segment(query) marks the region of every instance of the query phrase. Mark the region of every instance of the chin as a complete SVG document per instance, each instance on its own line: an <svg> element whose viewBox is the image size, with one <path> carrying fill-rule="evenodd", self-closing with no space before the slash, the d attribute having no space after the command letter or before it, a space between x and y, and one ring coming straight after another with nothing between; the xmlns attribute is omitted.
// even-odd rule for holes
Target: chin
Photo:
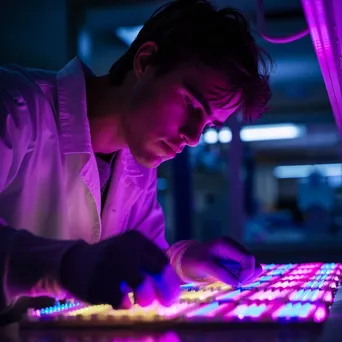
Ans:
<svg viewBox="0 0 342 342"><path fill-rule="evenodd" d="M134 154L134 157L138 163L142 166L151 169L156 168L165 160L161 157L155 156L151 157L141 156L135 156Z"/></svg>

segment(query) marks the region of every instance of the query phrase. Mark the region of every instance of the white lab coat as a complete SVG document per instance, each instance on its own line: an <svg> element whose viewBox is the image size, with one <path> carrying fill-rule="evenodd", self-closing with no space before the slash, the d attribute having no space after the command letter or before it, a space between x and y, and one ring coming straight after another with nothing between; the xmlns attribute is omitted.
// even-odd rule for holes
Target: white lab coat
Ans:
<svg viewBox="0 0 342 342"><path fill-rule="evenodd" d="M88 68L76 57L70 63L57 73L11 66L0 67L0 218L11 227L18 229L25 229L39 236L62 240L82 239L91 243L119 234L131 229L139 230L162 249L167 251L168 245L164 237L164 220L162 211L157 201L156 182L156 170L144 168L137 163L128 149L118 151L106 201L101 216L101 200L99 174L91 142L90 131L86 108L85 74ZM181 242L168 249L172 261L176 259L175 255L185 248L186 242Z"/></svg>

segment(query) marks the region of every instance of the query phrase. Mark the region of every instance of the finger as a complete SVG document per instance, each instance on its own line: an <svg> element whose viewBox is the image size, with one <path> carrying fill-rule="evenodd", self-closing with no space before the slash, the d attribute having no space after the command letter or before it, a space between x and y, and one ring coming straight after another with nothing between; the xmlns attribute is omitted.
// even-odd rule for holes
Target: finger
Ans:
<svg viewBox="0 0 342 342"><path fill-rule="evenodd" d="M219 263L227 269L231 273L237 278L241 269L241 264L235 261L229 260L224 260L216 258L215 257L215 261Z"/></svg>
<svg viewBox="0 0 342 342"><path fill-rule="evenodd" d="M123 281L120 285L120 287L122 295L122 299L120 304L119 309L123 309L127 310L133 307L134 302L134 298L131 299L130 294L131 292L132 294L132 289L124 282Z"/></svg>
<svg viewBox="0 0 342 342"><path fill-rule="evenodd" d="M128 293L126 294L124 294L119 308L124 310L128 310L132 308L133 306L133 304L130 298Z"/></svg>
<svg viewBox="0 0 342 342"><path fill-rule="evenodd" d="M99 304L108 304L112 306L114 310L129 309L133 306L132 300L130 299L129 294L129 288L126 283L122 282L118 288L106 286L106 289L101 289L104 291L99 291L98 296L106 297L106 300L101 300L97 303Z"/></svg>
<svg viewBox="0 0 342 342"><path fill-rule="evenodd" d="M165 306L170 306L179 300L180 296L180 287L181 283L179 278L176 273L173 269L171 265L169 265L158 275L154 275L152 276L159 303Z"/></svg>
<svg viewBox="0 0 342 342"><path fill-rule="evenodd" d="M208 276L214 277L217 280L235 287L239 286L240 281L239 281L237 277L235 276L227 269L221 264L212 259L213 260L207 260L200 263L201 271L205 272Z"/></svg>
<svg viewBox="0 0 342 342"><path fill-rule="evenodd" d="M255 269L254 274L249 278L247 279L243 282L244 286L245 284L249 284L253 282L258 279L263 272L263 269L261 265L256 261L255 262Z"/></svg>
<svg viewBox="0 0 342 342"><path fill-rule="evenodd" d="M253 276L255 269L255 260L254 256L249 253L246 249L235 241L227 237L224 237L214 241L209 245L210 252L213 256L222 260L232 260L237 262L240 264L241 268L238 274L238 280L242 283L248 279Z"/></svg>
<svg viewBox="0 0 342 342"><path fill-rule="evenodd" d="M261 265L261 264L256 261L255 262L255 266L254 277L253 275L254 279L252 280L255 280L259 278L262 274L263 273L263 269Z"/></svg>
<svg viewBox="0 0 342 342"><path fill-rule="evenodd" d="M121 290L123 293L127 293L131 292L135 295L140 287L143 286L146 277L142 272L135 270L130 270L130 274L126 277L126 281L123 283L121 283Z"/></svg>
<svg viewBox="0 0 342 342"><path fill-rule="evenodd" d="M146 307L150 305L157 299L157 295L155 290L154 288L153 281L149 276L145 276L145 279L135 291L135 297L136 303L142 307Z"/></svg>
<svg viewBox="0 0 342 342"><path fill-rule="evenodd" d="M255 271L255 275L256 273L258 278L259 277L263 274L264 270L262 266L259 262L256 261Z"/></svg>
<svg viewBox="0 0 342 342"><path fill-rule="evenodd" d="M253 255L247 255L243 257L242 257L240 261L241 268L239 274L238 273L238 278L242 284L246 282L248 280L252 278L255 273L255 259Z"/></svg>

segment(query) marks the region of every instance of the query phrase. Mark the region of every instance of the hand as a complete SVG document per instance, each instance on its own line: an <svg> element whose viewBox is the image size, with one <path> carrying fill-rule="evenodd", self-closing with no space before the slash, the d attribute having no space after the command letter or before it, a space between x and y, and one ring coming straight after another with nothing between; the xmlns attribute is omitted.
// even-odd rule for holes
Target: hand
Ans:
<svg viewBox="0 0 342 342"><path fill-rule="evenodd" d="M227 237L224 237L207 243L195 243L190 245L184 253L181 262L181 268L183 273L190 278L198 281L217 280L236 287L246 284L251 283L262 274L262 267L248 251L242 246L232 239Z"/></svg>
<svg viewBox="0 0 342 342"><path fill-rule="evenodd" d="M65 256L61 272L61 283L64 288L77 298L90 304L110 304L116 309L123 308L127 309L131 307L127 292L133 291L136 303L142 306L147 306L156 300L166 306L171 305L180 296L180 281L170 265L167 256L152 242L136 231L131 231L122 235L111 238L92 245L82 242L76 246Z"/></svg>

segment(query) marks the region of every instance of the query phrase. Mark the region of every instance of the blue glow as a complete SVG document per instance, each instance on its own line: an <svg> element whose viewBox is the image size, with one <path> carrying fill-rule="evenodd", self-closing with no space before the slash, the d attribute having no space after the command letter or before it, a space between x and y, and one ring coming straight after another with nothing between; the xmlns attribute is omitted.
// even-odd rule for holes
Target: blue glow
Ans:
<svg viewBox="0 0 342 342"><path fill-rule="evenodd" d="M187 290L192 289L195 285L196 284L190 283L188 284L181 285L181 290Z"/></svg>
<svg viewBox="0 0 342 342"><path fill-rule="evenodd" d="M255 317L255 318L260 316L266 308L266 305L264 304L260 305L254 304L250 306L245 313L245 316Z"/></svg>
<svg viewBox="0 0 342 342"><path fill-rule="evenodd" d="M308 303L304 305L303 305L301 309L299 310L298 315L299 317L303 318L307 317L310 311L311 305L312 304Z"/></svg>
<svg viewBox="0 0 342 342"><path fill-rule="evenodd" d="M292 319L294 318L301 317L302 318L307 316L311 307L311 304L309 303L304 304L300 303L295 304L289 303L278 313L279 318L288 318Z"/></svg>
<svg viewBox="0 0 342 342"><path fill-rule="evenodd" d="M320 289L317 289L313 291L309 291L312 292L308 294L307 300L312 301L313 301L317 298L316 297L319 293Z"/></svg>
<svg viewBox="0 0 342 342"><path fill-rule="evenodd" d="M279 267L276 269L268 273L270 274L267 274L271 276L278 275L283 275L284 272L289 270L294 267L294 264L287 264L285 265L281 265L283 266Z"/></svg>
<svg viewBox="0 0 342 342"><path fill-rule="evenodd" d="M312 170L312 168L318 169L321 173L328 177L342 176L342 164L335 163L337 164L326 164L304 165L291 165L277 166L274 170L274 176L277 178L303 178L308 176ZM326 268L331 268L328 266L322 266Z"/></svg>
<svg viewBox="0 0 342 342"><path fill-rule="evenodd" d="M116 35L128 46L132 45L131 44L135 39L142 28L144 26L136 26L132 27L119 27L116 31Z"/></svg>
<svg viewBox="0 0 342 342"><path fill-rule="evenodd" d="M218 299L219 297L219 301L223 301L229 299L231 299L237 295L241 293L241 290L238 290L228 293L227 294L222 296L223 297L219 296Z"/></svg>
<svg viewBox="0 0 342 342"><path fill-rule="evenodd" d="M246 142L259 141L277 140L288 139L294 139L305 135L306 131L305 126L292 124L277 124L273 125L257 125L253 127L243 127L240 132L240 136L242 141ZM219 131L214 129L210 129L205 132L203 136L204 140L207 144L216 144L217 142L224 143L230 143L232 136L230 129L225 127Z"/></svg>
<svg viewBox="0 0 342 342"><path fill-rule="evenodd" d="M266 264L268 265L264 265L263 268L265 270L270 270L276 266L276 264Z"/></svg>
<svg viewBox="0 0 342 342"><path fill-rule="evenodd" d="M91 39L88 32L84 30L80 32L78 39L78 54L82 60L87 60L89 59L91 55L92 45Z"/></svg>
<svg viewBox="0 0 342 342"><path fill-rule="evenodd" d="M284 272L284 270L276 270L269 273L270 276L275 276L282 275Z"/></svg>
<svg viewBox="0 0 342 342"><path fill-rule="evenodd" d="M289 311L289 312L288 316L292 318L293 318L297 317L302 307L302 304L300 303L296 303L298 304L293 305Z"/></svg>
<svg viewBox="0 0 342 342"><path fill-rule="evenodd" d="M286 304L284 308L280 311L278 315L280 318L284 318L290 316L292 311L293 311L293 304L291 303L287 303L289 304Z"/></svg>
<svg viewBox="0 0 342 342"><path fill-rule="evenodd" d="M246 127L242 128L240 134L241 140L245 142L258 141L277 140L282 139L294 139L305 135L306 131L305 126L292 124L277 124L273 125L260 125L252 127Z"/></svg>
<svg viewBox="0 0 342 342"><path fill-rule="evenodd" d="M260 285L261 283L262 282L259 281L255 282L251 284L249 284L245 286L240 287L240 289L245 290L254 288Z"/></svg>
<svg viewBox="0 0 342 342"><path fill-rule="evenodd" d="M303 287L310 288L317 288L322 287L327 278L329 274L325 274L323 275L322 276L320 281L318 281L312 280L305 283L304 283Z"/></svg>
<svg viewBox="0 0 342 342"><path fill-rule="evenodd" d="M219 306L219 303L217 302L213 302L215 303L212 303L203 307L196 311L192 313L191 312L191 316L202 316L207 314L211 311L215 309Z"/></svg>
<svg viewBox="0 0 342 342"><path fill-rule="evenodd" d="M45 315L50 314L61 311L71 309L69 308L75 307L80 305L82 304L78 302L74 303L69 303L61 304L60 302L56 302L54 306L44 308L40 310L38 310L41 315Z"/></svg>
<svg viewBox="0 0 342 342"><path fill-rule="evenodd" d="M304 293L304 290L302 289L298 291L292 299L294 301L302 300L301 299Z"/></svg>
<svg viewBox="0 0 342 342"><path fill-rule="evenodd" d="M315 294L316 289L315 291L314 289L314 291L310 289L311 290L306 290L303 295L301 299L299 300L304 301L309 301Z"/></svg>
<svg viewBox="0 0 342 342"><path fill-rule="evenodd" d="M271 280L274 278L271 276L264 276L258 279L260 282L266 282Z"/></svg>
<svg viewBox="0 0 342 342"><path fill-rule="evenodd" d="M167 179L163 178L158 178L157 183L157 187L159 191L163 191L168 189L168 183Z"/></svg>

